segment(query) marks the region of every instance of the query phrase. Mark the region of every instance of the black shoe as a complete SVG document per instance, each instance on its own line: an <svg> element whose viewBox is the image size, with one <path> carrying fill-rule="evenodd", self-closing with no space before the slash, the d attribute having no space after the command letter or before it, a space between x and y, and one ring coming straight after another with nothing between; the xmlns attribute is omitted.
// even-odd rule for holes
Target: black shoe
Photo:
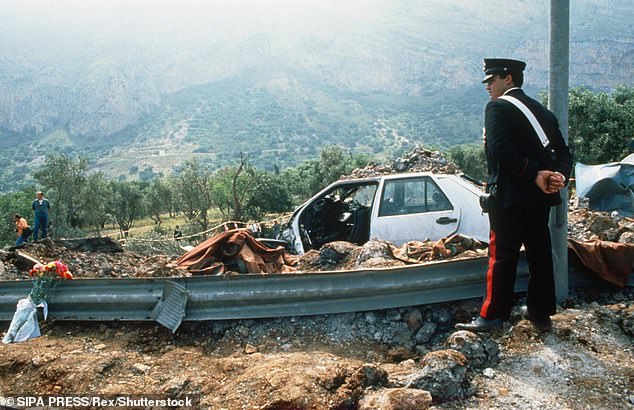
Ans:
<svg viewBox="0 0 634 410"><path fill-rule="evenodd" d="M527 305L520 308L522 318L530 321L533 326L540 332L545 333L550 331L552 327L552 320L548 315L544 318L537 318L532 316L528 311Z"/></svg>
<svg viewBox="0 0 634 410"><path fill-rule="evenodd" d="M466 330L474 332L486 332L501 329L503 325L502 319L497 319L487 320L480 316L468 323L457 323L455 326L456 329L461 330Z"/></svg>

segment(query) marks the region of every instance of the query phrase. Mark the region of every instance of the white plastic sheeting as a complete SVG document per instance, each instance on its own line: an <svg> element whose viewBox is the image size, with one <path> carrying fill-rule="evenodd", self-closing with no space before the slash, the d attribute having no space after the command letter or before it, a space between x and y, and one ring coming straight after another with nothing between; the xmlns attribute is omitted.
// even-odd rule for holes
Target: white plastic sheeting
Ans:
<svg viewBox="0 0 634 410"><path fill-rule="evenodd" d="M30 297L19 300L9 328L2 341L2 342L6 344L25 341L37 337L41 336L37 315L37 308L41 306L44 311L44 318L46 319L48 307L45 301L36 306L33 302Z"/></svg>

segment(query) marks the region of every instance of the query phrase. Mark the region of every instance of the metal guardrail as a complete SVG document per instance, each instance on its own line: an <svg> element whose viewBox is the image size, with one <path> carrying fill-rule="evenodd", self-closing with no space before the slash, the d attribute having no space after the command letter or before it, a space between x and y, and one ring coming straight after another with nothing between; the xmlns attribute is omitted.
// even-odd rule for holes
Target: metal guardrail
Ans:
<svg viewBox="0 0 634 410"><path fill-rule="evenodd" d="M115 320L144 321L155 320L175 331L182 320L192 321L293 316L351 312L419 305L481 297L484 293L487 258L475 258L393 268L295 274L248 274L225 277L211 276L180 278L95 279L76 279L62 283L49 299L49 317L60 320L87 320L108 321ZM27 295L31 286L30 281L1 281L0 286L0 320L11 320L17 301ZM527 263L523 258L519 264L515 291L526 291L528 275ZM592 278L586 278L586 286L592 282ZM571 278L571 286L575 286L575 280Z"/></svg>

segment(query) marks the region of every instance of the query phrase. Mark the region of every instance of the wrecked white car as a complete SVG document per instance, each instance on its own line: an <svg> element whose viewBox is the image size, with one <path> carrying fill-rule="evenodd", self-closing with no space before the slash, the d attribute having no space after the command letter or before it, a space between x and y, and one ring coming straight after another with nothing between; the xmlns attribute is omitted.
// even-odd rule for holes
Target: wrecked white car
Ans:
<svg viewBox="0 0 634 410"><path fill-rule="evenodd" d="M339 240L362 244L373 238L385 240L400 245L412 240L436 240L457 233L472 237L484 242L489 241L489 228L488 217L480 211L479 200L482 190L464 176L423 173L409 173L338 181L330 185L298 207L286 225L282 236L292 251L300 255L311 249L317 249L326 243Z"/></svg>

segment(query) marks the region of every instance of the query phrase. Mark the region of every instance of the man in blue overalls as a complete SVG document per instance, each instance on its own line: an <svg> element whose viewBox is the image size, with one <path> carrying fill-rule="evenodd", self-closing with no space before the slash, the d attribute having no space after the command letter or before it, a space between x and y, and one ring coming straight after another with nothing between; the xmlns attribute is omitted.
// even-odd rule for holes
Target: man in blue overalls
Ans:
<svg viewBox="0 0 634 410"><path fill-rule="evenodd" d="M34 226L33 241L37 241L39 232L41 231L41 239L45 239L47 235L48 219L50 207L49 201L45 199L42 191L38 191L36 194L36 199L32 203L32 208L34 211Z"/></svg>

